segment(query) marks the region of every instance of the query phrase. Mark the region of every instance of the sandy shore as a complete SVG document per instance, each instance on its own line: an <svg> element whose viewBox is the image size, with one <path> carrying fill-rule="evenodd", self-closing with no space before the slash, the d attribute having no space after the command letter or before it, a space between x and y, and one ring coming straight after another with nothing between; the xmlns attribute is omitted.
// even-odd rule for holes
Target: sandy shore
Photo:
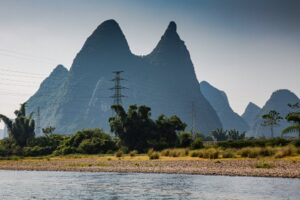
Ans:
<svg viewBox="0 0 300 200"><path fill-rule="evenodd" d="M163 158L159 160L148 160L142 157L117 159L113 157L77 157L49 158L31 159L9 160L0 160L0 170L27 170L50 171L75 171L98 172L127 172L150 173L173 173L190 174L213 175L242 176L280 177L296 178L300 178L300 159L284 159L278 160L274 159L264 160L250 159L242 160L234 159L228 160L224 159L216 160L194 159L188 159L181 158L173 159ZM264 162L271 166L269 169L256 167L259 162Z"/></svg>

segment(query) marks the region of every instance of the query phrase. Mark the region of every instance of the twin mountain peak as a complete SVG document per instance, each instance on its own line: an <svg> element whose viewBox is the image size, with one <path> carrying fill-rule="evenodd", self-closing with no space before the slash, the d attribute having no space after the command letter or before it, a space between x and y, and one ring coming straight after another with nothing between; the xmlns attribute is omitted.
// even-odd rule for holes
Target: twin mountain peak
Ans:
<svg viewBox="0 0 300 200"><path fill-rule="evenodd" d="M28 101L28 112L33 112L40 108L40 126L45 127L50 125L56 127L56 132L67 134L83 128L92 128L99 127L109 132L108 118L113 114L110 108L114 101L110 97L114 94L109 88L113 87L113 71L124 71L121 76L128 81L122 81L122 85L130 89L122 91L127 98L122 99L125 108L133 104L150 106L153 119L162 114L169 116L177 115L188 125L187 130L193 129L207 134L211 131L220 128L229 129L234 128L242 131L251 130L253 125L258 124L258 116L268 108L261 109L251 104L247 107L245 114L241 117L232 110L225 93L215 88L206 82L199 83L196 77L194 69L188 50L178 34L175 22L170 23L157 45L150 54L143 56L134 55L130 50L128 43L118 23L113 20L107 20L98 26L94 32L88 38L75 58L69 71L61 65L57 66L50 75L42 83L39 89ZM295 97L289 99L294 101Z"/></svg>
<svg viewBox="0 0 300 200"><path fill-rule="evenodd" d="M93 33L87 39L82 48L76 56L69 71L60 65L54 70L48 78L44 80L39 89L28 101L28 112L36 111L40 107L40 121L41 127L50 126L55 126L58 133L70 133L83 128L92 128L99 127L109 131L108 120L112 113L110 107L114 101L110 97L114 92L108 89L113 87L113 71L125 71L121 75L127 80L121 83L129 89L122 92L128 97L123 99L123 105L126 109L130 104L145 105L150 106L153 119L162 114L169 116L178 115L188 126L187 130L195 129L207 133L214 129L223 127L215 111L200 91L199 85L189 53L184 43L178 36L176 22L171 22L155 48L151 53L145 56L138 56L131 53L128 43L118 23L113 20L108 20L99 25Z"/></svg>

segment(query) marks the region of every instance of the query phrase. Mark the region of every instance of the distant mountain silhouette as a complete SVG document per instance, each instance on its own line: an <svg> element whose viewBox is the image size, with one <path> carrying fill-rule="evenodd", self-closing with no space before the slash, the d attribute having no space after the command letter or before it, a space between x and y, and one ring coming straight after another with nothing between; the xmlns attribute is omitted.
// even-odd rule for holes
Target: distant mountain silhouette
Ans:
<svg viewBox="0 0 300 200"><path fill-rule="evenodd" d="M300 101L298 97L293 93L290 91L285 89L281 89L274 92L266 103L263 107L260 112L257 116L253 125L250 130L248 135L251 136L262 136L269 137L271 136L270 127L264 127L261 125L263 121L262 119L262 115L267 114L269 111L274 110L280 113L280 115L284 118L289 112L293 111L289 106L288 108L288 104L292 103L292 104L296 103ZM279 125L279 126L274 128L274 136L280 136L281 134L282 129L283 129L289 125L289 123L285 121L287 120L282 120Z"/></svg>
<svg viewBox="0 0 300 200"><path fill-rule="evenodd" d="M199 86L190 57L189 53L184 43L177 33L177 28L175 23L171 22L158 44L150 54L146 56L137 56L132 54L125 37L116 21L109 20L102 23L85 42L82 48L75 58L69 72L61 67L57 67L54 71L42 84L39 90L28 101L28 112L36 111L40 106L41 114L41 127L50 125L55 126L57 132L64 133L70 133L82 128L99 127L109 131L108 119L112 114L110 107L113 101L110 97L114 92L108 89L113 87L113 71L120 70L125 72L121 75L127 80L122 82L127 89L122 92L128 97L123 100L123 104L126 109L130 104L146 105L152 108L152 116L156 117L161 114L178 116L191 127L192 120L192 109L194 109L195 115L195 128L205 133L207 133L214 129L222 127L221 123L215 111L200 92Z"/></svg>
<svg viewBox="0 0 300 200"><path fill-rule="evenodd" d="M200 84L200 88L202 93L215 110L221 121L223 128L227 130L234 129L241 131L247 131L249 128L248 124L236 113L234 112L230 106L227 96L224 91L222 91L214 87L207 82L203 80Z"/></svg>
<svg viewBox="0 0 300 200"><path fill-rule="evenodd" d="M249 126L252 127L261 110L262 109L255 104L251 102L247 105L247 106L243 114L242 113L242 118L246 121Z"/></svg>

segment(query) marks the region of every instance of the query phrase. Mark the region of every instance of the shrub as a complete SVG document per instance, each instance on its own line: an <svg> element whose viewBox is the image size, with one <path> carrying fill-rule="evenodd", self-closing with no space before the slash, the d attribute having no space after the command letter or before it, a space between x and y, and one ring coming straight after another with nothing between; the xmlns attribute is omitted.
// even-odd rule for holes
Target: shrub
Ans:
<svg viewBox="0 0 300 200"><path fill-rule="evenodd" d="M243 148L237 153L240 155L242 156L240 157L256 158L260 155L261 149L262 148L256 147L251 148L249 147L245 147L247 148Z"/></svg>
<svg viewBox="0 0 300 200"><path fill-rule="evenodd" d="M203 142L201 138L197 138L192 142L191 147L191 149L200 149L204 147Z"/></svg>
<svg viewBox="0 0 300 200"><path fill-rule="evenodd" d="M219 156L219 150L214 148L211 148L203 150L203 157L206 158L213 159L217 159Z"/></svg>
<svg viewBox="0 0 300 200"><path fill-rule="evenodd" d="M292 141L291 145L292 144L297 147L300 147L300 139L299 139Z"/></svg>
<svg viewBox="0 0 300 200"><path fill-rule="evenodd" d="M250 148L246 147L247 148L243 148L237 152L239 153L238 154L242 156L240 157L248 157L248 156L250 152Z"/></svg>
<svg viewBox="0 0 300 200"><path fill-rule="evenodd" d="M73 135L66 138L58 148L57 154L62 154L64 155L69 153L67 152L73 153L75 152L87 154L91 154L104 153L110 150L113 151L116 149L116 144L109 135L105 133L100 129L84 129L80 131L79 131ZM59 150L61 149L62 151Z"/></svg>
<svg viewBox="0 0 300 200"><path fill-rule="evenodd" d="M273 167L272 164L262 161L263 162L260 162L256 163L256 168L258 168L269 169Z"/></svg>
<svg viewBox="0 0 300 200"><path fill-rule="evenodd" d="M192 151L190 154L191 157L200 157L200 155L201 151Z"/></svg>
<svg viewBox="0 0 300 200"><path fill-rule="evenodd" d="M123 156L123 151L119 150L118 150L115 155L115 156L119 158Z"/></svg>
<svg viewBox="0 0 300 200"><path fill-rule="evenodd" d="M227 149L222 152L222 157L225 158L232 158L236 157L236 155L233 149Z"/></svg>
<svg viewBox="0 0 300 200"><path fill-rule="evenodd" d="M62 146L60 147L52 153L55 155L65 155L77 153L77 152L76 148L68 146Z"/></svg>
<svg viewBox="0 0 300 200"><path fill-rule="evenodd" d="M182 147L189 147L193 141L192 138L192 134L190 133L185 132L181 132L178 136L179 142L179 146Z"/></svg>
<svg viewBox="0 0 300 200"><path fill-rule="evenodd" d="M170 156L170 151L172 150L168 149L166 149L162 151L161 154L162 156L166 156L166 157Z"/></svg>
<svg viewBox="0 0 300 200"><path fill-rule="evenodd" d="M284 152L280 150L276 152L274 157L277 158L281 158L285 157L284 153L282 153Z"/></svg>
<svg viewBox="0 0 300 200"><path fill-rule="evenodd" d="M154 151L150 154L148 154L150 160L159 159L160 157L160 156L159 152Z"/></svg>
<svg viewBox="0 0 300 200"><path fill-rule="evenodd" d="M48 155L52 153L53 152L53 148L49 146L47 147L33 146L35 147L24 147L23 150L23 155L26 156L39 156Z"/></svg>
<svg viewBox="0 0 300 200"><path fill-rule="evenodd" d="M288 145L288 146L280 148L276 153L275 156L275 158L283 158L283 157L296 155L298 151L296 147L293 145Z"/></svg>
<svg viewBox="0 0 300 200"><path fill-rule="evenodd" d="M131 157L135 157L138 153L138 151L134 150L129 153L129 154Z"/></svg>
<svg viewBox="0 0 300 200"><path fill-rule="evenodd" d="M265 148L261 148L260 151L260 155L263 156L273 156L276 152L274 148L270 147L263 147Z"/></svg>
<svg viewBox="0 0 300 200"><path fill-rule="evenodd" d="M273 146L271 147L278 146L285 146L289 144L290 142L291 141L281 138L275 138L273 139L255 139L241 140L231 141L233 140L228 141L224 141L218 142L218 146L224 148L237 148L254 147L262 147Z"/></svg>
<svg viewBox="0 0 300 200"><path fill-rule="evenodd" d="M92 138L94 139L85 139L80 143L78 147L78 151L82 153L89 154L103 153L102 147L101 149L103 143L102 142L101 140L97 138Z"/></svg>
<svg viewBox="0 0 300 200"><path fill-rule="evenodd" d="M255 148L250 148L250 150L248 156L250 158L255 158L259 157L261 150L261 148L257 147L253 147Z"/></svg>
<svg viewBox="0 0 300 200"><path fill-rule="evenodd" d="M189 150L187 149L166 149L162 151L161 154L162 156L173 157L183 157L188 155L189 154Z"/></svg>

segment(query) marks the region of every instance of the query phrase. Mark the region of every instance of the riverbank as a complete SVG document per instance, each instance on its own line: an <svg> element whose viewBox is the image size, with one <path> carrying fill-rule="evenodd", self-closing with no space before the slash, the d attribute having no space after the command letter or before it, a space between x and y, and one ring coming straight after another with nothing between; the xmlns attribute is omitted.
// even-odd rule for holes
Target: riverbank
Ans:
<svg viewBox="0 0 300 200"><path fill-rule="evenodd" d="M265 158L255 159L212 159L214 160L200 158L184 157L173 158L169 157L162 157L157 160L149 160L148 156L142 155L138 155L134 157L126 156L119 158L107 155L103 156L93 155L95 156L77 155L73 155L69 156L49 157L28 158L4 160L0 160L0 170L25 170L48 171L74 171L97 172L120 172L125 173L129 172L138 173L163 173L186 174L216 175L237 176L248 176L273 177L300 178L300 157L289 157L282 159Z"/></svg>

